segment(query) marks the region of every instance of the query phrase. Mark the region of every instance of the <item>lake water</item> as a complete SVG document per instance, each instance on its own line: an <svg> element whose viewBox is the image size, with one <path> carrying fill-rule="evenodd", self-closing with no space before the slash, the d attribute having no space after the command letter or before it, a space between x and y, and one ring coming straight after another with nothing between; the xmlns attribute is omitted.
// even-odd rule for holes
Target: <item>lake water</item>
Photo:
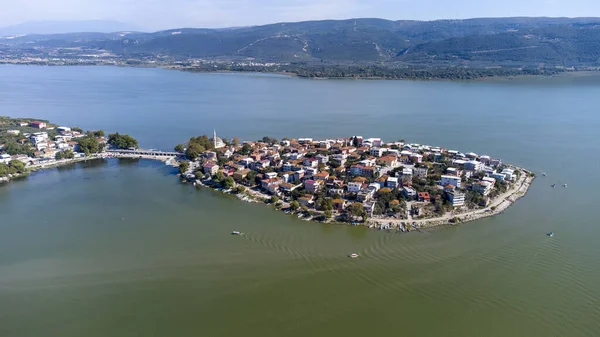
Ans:
<svg viewBox="0 0 600 337"><path fill-rule="evenodd" d="M61 124L130 133L139 139L142 147L168 149L194 135L209 134L215 127L220 136L254 140L266 135L276 137L339 137L357 134L389 141L400 139L491 155L540 173L527 196L499 216L467 224L402 235L359 228L305 222L259 205L243 203L232 197L178 183L173 169L152 161L113 160L90 162L36 173L27 179L0 186L0 336L383 336L596 336L600 335L600 250L597 206L600 136L600 81L566 81L436 82L307 80L278 76L227 74L194 74L156 69L0 66L0 115L40 117ZM245 236L230 236L231 230L241 230ZM346 258L352 251L362 255L357 259ZM568 182L568 188L549 186ZM553 239L544 234L554 230Z"/></svg>

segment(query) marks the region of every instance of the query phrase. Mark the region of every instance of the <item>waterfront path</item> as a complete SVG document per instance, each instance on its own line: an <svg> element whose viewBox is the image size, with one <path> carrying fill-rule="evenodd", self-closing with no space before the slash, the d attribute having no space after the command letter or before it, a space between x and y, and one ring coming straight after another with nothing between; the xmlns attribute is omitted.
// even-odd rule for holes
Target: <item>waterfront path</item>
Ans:
<svg viewBox="0 0 600 337"><path fill-rule="evenodd" d="M456 218L460 222L467 222L499 214L507 208L518 199L524 196L533 181L533 177L528 176L527 174L523 173L511 189L510 189L496 198L485 208L462 213L458 213L450 212L440 217L425 219L413 219L407 220L389 219L371 219L371 221L381 224L388 224L390 223L394 226L398 226L403 222L413 222L423 227L430 227L450 223L451 219Z"/></svg>

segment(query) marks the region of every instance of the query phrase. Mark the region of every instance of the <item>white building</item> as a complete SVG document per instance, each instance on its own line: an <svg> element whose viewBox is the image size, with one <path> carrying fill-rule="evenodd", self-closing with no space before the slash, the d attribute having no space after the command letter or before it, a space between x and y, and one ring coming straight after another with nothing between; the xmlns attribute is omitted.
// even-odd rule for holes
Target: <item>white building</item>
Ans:
<svg viewBox="0 0 600 337"><path fill-rule="evenodd" d="M329 160L329 156L327 155L322 154L318 154L316 157L317 160L322 164L326 164Z"/></svg>
<svg viewBox="0 0 600 337"><path fill-rule="evenodd" d="M382 142L381 138L369 138L365 140L362 143L367 142L372 145L371 146L375 147L379 147L382 146L383 142Z"/></svg>
<svg viewBox="0 0 600 337"><path fill-rule="evenodd" d="M215 149L217 149L225 147L226 145L222 139L218 137L217 138L216 130L214 130L213 133L213 144Z"/></svg>
<svg viewBox="0 0 600 337"><path fill-rule="evenodd" d="M47 143L42 141L43 142L36 142L36 144L35 145L37 150L40 151L44 150L44 149L48 148L48 144Z"/></svg>
<svg viewBox="0 0 600 337"><path fill-rule="evenodd" d="M362 187L362 183L360 182L349 182L348 185L348 192L353 193L357 193L360 191Z"/></svg>
<svg viewBox="0 0 600 337"><path fill-rule="evenodd" d="M4 163L8 164L10 162L11 158L11 156L7 154L0 154L0 163Z"/></svg>
<svg viewBox="0 0 600 337"><path fill-rule="evenodd" d="M457 207L464 205L465 201L465 195L466 194L455 191L451 192L447 192L447 195L449 200L452 205L452 206Z"/></svg>
<svg viewBox="0 0 600 337"><path fill-rule="evenodd" d="M417 194L416 190L415 190L411 187L406 186L404 187L403 187L402 191L405 197L410 199L415 198Z"/></svg>
<svg viewBox="0 0 600 337"><path fill-rule="evenodd" d="M240 164L247 168L254 162L254 159L250 158L244 158L240 160Z"/></svg>
<svg viewBox="0 0 600 337"><path fill-rule="evenodd" d="M18 130L7 130L7 133L13 135L19 135L20 133L20 131Z"/></svg>
<svg viewBox="0 0 600 337"><path fill-rule="evenodd" d="M416 167L413 169L413 173L416 177L421 178L425 178L427 177L428 169L427 167Z"/></svg>
<svg viewBox="0 0 600 337"><path fill-rule="evenodd" d="M48 134L45 132L39 132L30 135L30 141L34 144L35 144L48 141Z"/></svg>
<svg viewBox="0 0 600 337"><path fill-rule="evenodd" d="M384 151L382 148L376 147L374 147L370 149L370 154L373 156L377 157L381 157Z"/></svg>
<svg viewBox="0 0 600 337"><path fill-rule="evenodd" d="M399 179L396 177L389 177L386 182L386 187L394 189L392 188L394 188L398 187L399 184L398 183Z"/></svg>
<svg viewBox="0 0 600 337"><path fill-rule="evenodd" d="M514 170L512 169L506 168L502 170L501 174L504 175L506 180L513 180L514 176Z"/></svg>
<svg viewBox="0 0 600 337"><path fill-rule="evenodd" d="M277 173L275 172L268 172L263 175L268 179L272 179L277 178Z"/></svg>
<svg viewBox="0 0 600 337"><path fill-rule="evenodd" d="M465 164L464 162L464 168L467 170L478 172L481 171L483 166L481 162L473 160L469 161L468 160Z"/></svg>
<svg viewBox="0 0 600 337"><path fill-rule="evenodd" d="M381 188L381 185L377 183L372 183L368 185L368 189L372 190L377 191Z"/></svg>
<svg viewBox="0 0 600 337"><path fill-rule="evenodd" d="M450 175L442 175L441 178L441 185L444 186L448 185L449 184L455 186L456 188L460 188L461 186L461 177L454 176Z"/></svg>
<svg viewBox="0 0 600 337"><path fill-rule="evenodd" d="M493 187L493 184L488 181L481 181L474 183L472 186L473 191L477 192L483 195L483 196L487 196L491 191Z"/></svg>

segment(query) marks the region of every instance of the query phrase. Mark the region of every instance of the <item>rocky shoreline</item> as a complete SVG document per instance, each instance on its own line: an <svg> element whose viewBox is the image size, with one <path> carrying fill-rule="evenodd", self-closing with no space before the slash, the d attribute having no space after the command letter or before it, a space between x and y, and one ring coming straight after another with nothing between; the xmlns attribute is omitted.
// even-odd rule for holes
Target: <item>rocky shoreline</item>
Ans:
<svg viewBox="0 0 600 337"><path fill-rule="evenodd" d="M298 211L290 211L288 202L282 202L277 209L283 211L288 214L296 216L306 221L311 221L323 223L349 225L359 225L371 228L393 230L400 230L404 223L409 232L411 227L415 229L436 227L441 226L472 222L501 214L517 201L526 195L535 178L529 171L519 168L518 169L525 173L515 184L513 188L497 198L491 201L486 208L460 213L450 213L438 218L401 220L389 217L370 219L365 222L355 222L339 221L335 219L320 219L323 211L312 210L305 215L306 212ZM244 192L238 193L233 189L227 189L216 187L201 180L193 180L194 186L208 188L214 191L232 195L245 202L267 204L272 196L257 189L246 189Z"/></svg>

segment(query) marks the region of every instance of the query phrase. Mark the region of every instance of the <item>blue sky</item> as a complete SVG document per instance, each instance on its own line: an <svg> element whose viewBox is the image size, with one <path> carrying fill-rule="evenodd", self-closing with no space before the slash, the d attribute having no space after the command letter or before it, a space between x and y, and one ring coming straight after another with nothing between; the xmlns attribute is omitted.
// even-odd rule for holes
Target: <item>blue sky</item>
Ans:
<svg viewBox="0 0 600 337"><path fill-rule="evenodd" d="M425 20L458 18L516 16L600 16L600 0L425 0L0 0L0 26L4 26L28 21L49 20L78 20L101 19L116 20L134 24L144 29L153 30L181 27L223 27L240 26L278 22L326 19L339 19L361 17L376 17L390 19L406 19Z"/></svg>

